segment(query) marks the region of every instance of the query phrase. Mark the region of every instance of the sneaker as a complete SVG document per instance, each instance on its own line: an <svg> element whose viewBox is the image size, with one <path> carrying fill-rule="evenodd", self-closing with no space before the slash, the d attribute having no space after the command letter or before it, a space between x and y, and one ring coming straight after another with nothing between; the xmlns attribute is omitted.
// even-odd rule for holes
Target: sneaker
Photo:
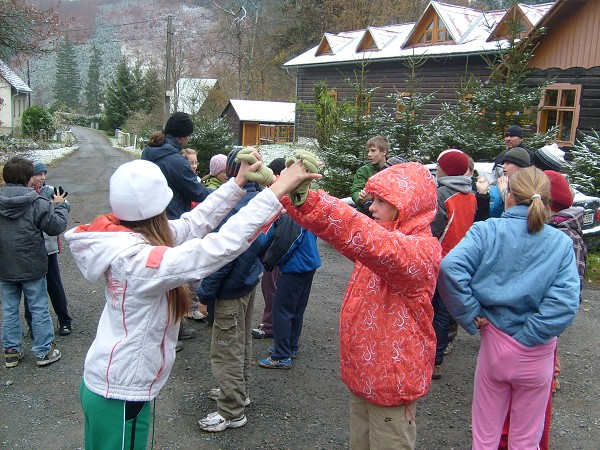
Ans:
<svg viewBox="0 0 600 450"><path fill-rule="evenodd" d="M208 432L219 432L223 431L228 428L239 428L243 426L247 423L247 419L245 414L233 419L226 419L221 416L218 412L215 412L210 414L205 418L198 421L201 430Z"/></svg>
<svg viewBox="0 0 600 450"><path fill-rule="evenodd" d="M262 367L266 368L279 369L292 369L292 359L288 358L279 360L275 360L270 357L258 360L258 364Z"/></svg>
<svg viewBox="0 0 600 450"><path fill-rule="evenodd" d="M19 351L15 349L6 349L5 352L5 367L9 368L17 366L19 361L23 358L24 354L24 352L23 351Z"/></svg>
<svg viewBox="0 0 600 450"><path fill-rule="evenodd" d="M41 367L49 365L61 359L62 354L56 347L55 343L52 341L49 352L45 356L41 357L37 357L37 366Z"/></svg>
<svg viewBox="0 0 600 450"><path fill-rule="evenodd" d="M442 365L435 365L434 368L434 370L432 374L432 380L437 380L442 378Z"/></svg>
<svg viewBox="0 0 600 450"><path fill-rule="evenodd" d="M297 351L291 351L291 359L297 359L299 352L299 351L295 350ZM272 354L273 353L275 352L275 348L274 346L270 346L269 348L268 346L268 352Z"/></svg>
<svg viewBox="0 0 600 450"><path fill-rule="evenodd" d="M263 339L272 338L274 334L265 332L261 327L252 329L251 333L253 338L259 339Z"/></svg>
<svg viewBox="0 0 600 450"><path fill-rule="evenodd" d="M180 340L178 340L175 347L175 351L178 352L183 349L183 342Z"/></svg>
<svg viewBox="0 0 600 450"><path fill-rule="evenodd" d="M445 352L444 350L444 355L448 355L452 353L454 346L454 341L450 341L447 346Z"/></svg>
<svg viewBox="0 0 600 450"><path fill-rule="evenodd" d="M195 329L190 327L186 327L182 323L179 331L178 340L186 340L194 338Z"/></svg>
<svg viewBox="0 0 600 450"><path fill-rule="evenodd" d="M208 398L212 400L217 401L219 397L221 392L220 388L212 388L214 389L210 389L208 394ZM252 403L249 397L246 397L245 401L244 402L244 406L248 406Z"/></svg>
<svg viewBox="0 0 600 450"><path fill-rule="evenodd" d="M198 310L193 310L186 314L185 317L188 318L198 321L204 321L206 318L207 317Z"/></svg>
<svg viewBox="0 0 600 450"><path fill-rule="evenodd" d="M71 334L72 331L71 326L70 324L61 324L59 327L59 335L63 336L67 336Z"/></svg>

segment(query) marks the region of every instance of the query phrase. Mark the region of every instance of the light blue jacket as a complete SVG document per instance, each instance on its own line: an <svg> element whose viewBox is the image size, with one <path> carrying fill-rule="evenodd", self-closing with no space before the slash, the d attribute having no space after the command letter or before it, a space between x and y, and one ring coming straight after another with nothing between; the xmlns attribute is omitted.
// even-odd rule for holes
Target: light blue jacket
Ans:
<svg viewBox="0 0 600 450"><path fill-rule="evenodd" d="M544 343L563 332L573 322L579 306L579 278L571 239L563 233L547 225L539 232L531 234L527 231L527 206L517 205L504 212L500 218L475 223L464 238L442 261L438 285L441 296L451 314L467 332L474 335L477 331L474 321L477 316L487 318L496 328L509 335L523 345L530 347Z"/></svg>

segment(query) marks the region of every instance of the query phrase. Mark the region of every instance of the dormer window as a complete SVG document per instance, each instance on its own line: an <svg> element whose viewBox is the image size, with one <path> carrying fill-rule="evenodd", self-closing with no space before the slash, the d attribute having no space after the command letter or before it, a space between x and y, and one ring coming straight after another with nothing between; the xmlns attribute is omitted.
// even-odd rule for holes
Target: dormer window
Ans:
<svg viewBox="0 0 600 450"><path fill-rule="evenodd" d="M451 41L452 39L449 35L447 30L444 24L436 14L430 22L420 37L418 41L419 44L431 44L435 43Z"/></svg>

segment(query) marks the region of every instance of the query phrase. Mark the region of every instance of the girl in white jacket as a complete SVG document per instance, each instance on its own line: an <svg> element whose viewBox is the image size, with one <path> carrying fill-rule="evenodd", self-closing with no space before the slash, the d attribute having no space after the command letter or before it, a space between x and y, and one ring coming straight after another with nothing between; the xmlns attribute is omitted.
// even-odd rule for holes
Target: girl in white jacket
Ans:
<svg viewBox="0 0 600 450"><path fill-rule="evenodd" d="M212 194L200 205L177 220L167 220L165 209L173 195L159 167L149 161L137 160L121 165L110 179L110 203L114 214L102 215L89 224L70 230L65 234L76 262L86 279L94 283L103 275L106 282L105 296L106 303L98 325L97 335L87 354L80 394L85 420L85 449L146 448L150 423L150 401L156 397L168 378L175 358L175 350L180 322L188 307L187 283L197 283L245 251L263 228L268 228L281 209L280 198L292 191L303 181L320 176L307 173L301 163L293 164L272 188L263 191L216 233L210 233L244 194L245 173L258 170L262 161L250 165L244 161L238 175Z"/></svg>

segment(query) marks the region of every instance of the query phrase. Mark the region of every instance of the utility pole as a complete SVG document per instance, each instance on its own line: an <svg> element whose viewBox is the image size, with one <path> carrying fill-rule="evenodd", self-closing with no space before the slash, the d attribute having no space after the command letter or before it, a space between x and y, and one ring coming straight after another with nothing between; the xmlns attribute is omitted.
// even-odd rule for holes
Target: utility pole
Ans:
<svg viewBox="0 0 600 450"><path fill-rule="evenodd" d="M172 22L173 16L169 15L167 19L167 29L166 52L166 65L165 88L165 94L164 119L166 123L170 115L170 106L171 98L173 95L173 91L171 77L172 68L173 60L172 62L173 54L172 42L173 32L173 26Z"/></svg>

